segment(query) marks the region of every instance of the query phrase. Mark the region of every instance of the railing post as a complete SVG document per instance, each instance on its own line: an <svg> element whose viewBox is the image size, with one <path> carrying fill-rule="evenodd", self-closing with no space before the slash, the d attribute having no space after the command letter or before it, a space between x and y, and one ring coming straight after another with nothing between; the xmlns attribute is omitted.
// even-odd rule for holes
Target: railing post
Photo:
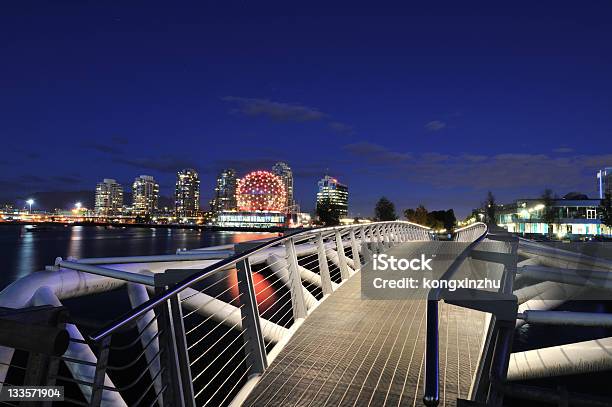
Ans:
<svg viewBox="0 0 612 407"><path fill-rule="evenodd" d="M372 252L375 253L380 253L379 238L378 233L374 231L377 229L377 226L371 226L370 231L370 243L372 248Z"/></svg>
<svg viewBox="0 0 612 407"><path fill-rule="evenodd" d="M427 301L426 320L426 344L425 383L425 390L423 400L424 404L429 407L438 405L439 401L439 365L438 320L438 301L430 299Z"/></svg>
<svg viewBox="0 0 612 407"><path fill-rule="evenodd" d="M336 231L335 237L339 263L339 266L342 280L345 281L350 277L349 275L348 268L345 256L344 247L341 235L339 231Z"/></svg>
<svg viewBox="0 0 612 407"><path fill-rule="evenodd" d="M392 230L392 234L393 244L396 245L400 243L399 234L398 224L392 224L391 228Z"/></svg>
<svg viewBox="0 0 612 407"><path fill-rule="evenodd" d="M93 407L100 406L102 399L104 388L104 384L110 348L111 336L107 336L100 342L100 351L96 363L94 377L92 385L92 391L90 403L89 405Z"/></svg>
<svg viewBox="0 0 612 407"><path fill-rule="evenodd" d="M241 308L242 326L242 332L245 345L245 351L248 355L248 362L251 367L250 377L255 375L262 374L267 367L267 356L262 332L261 328L258 308L249 259L245 259L237 263L237 268L238 284Z"/></svg>
<svg viewBox="0 0 612 407"><path fill-rule="evenodd" d="M363 264L365 264L368 260L372 258L372 252L367 241L367 238L366 227L361 227L360 230L360 242L362 250L361 255L361 259Z"/></svg>
<svg viewBox="0 0 612 407"><path fill-rule="evenodd" d="M322 291L325 296L333 292L333 288L331 282L331 278L328 265L326 253L324 245L322 232L317 235L317 246L318 264L319 272L321 277L322 285Z"/></svg>
<svg viewBox="0 0 612 407"><path fill-rule="evenodd" d="M378 237L380 241L380 247L381 245L383 252L386 248L386 243L384 231L384 227L383 225L379 225L377 229L378 233Z"/></svg>
<svg viewBox="0 0 612 407"><path fill-rule="evenodd" d="M358 245L356 239L355 232L354 228L351 228L350 233L351 249L353 260L354 265L356 269L361 267L361 263Z"/></svg>
<svg viewBox="0 0 612 407"><path fill-rule="evenodd" d="M168 393L164 395L164 403L167 399L169 404L180 406L191 407L195 406L195 402L193 388L190 365L181 305L177 294L160 305L158 311L159 344L164 353L159 357L162 370L162 382ZM167 280L161 273L156 275L156 293L163 292L168 289Z"/></svg>
<svg viewBox="0 0 612 407"><path fill-rule="evenodd" d="M294 240L290 238L285 244L288 265L289 283L291 292L292 306L294 320L301 318L305 318L307 314L306 309L303 288L301 280Z"/></svg>

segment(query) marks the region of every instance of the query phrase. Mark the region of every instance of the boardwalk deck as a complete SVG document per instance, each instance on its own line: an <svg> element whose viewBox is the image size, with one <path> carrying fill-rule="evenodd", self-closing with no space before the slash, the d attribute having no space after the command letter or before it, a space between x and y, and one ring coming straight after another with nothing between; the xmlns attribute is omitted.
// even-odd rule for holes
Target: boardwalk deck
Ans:
<svg viewBox="0 0 612 407"><path fill-rule="evenodd" d="M244 404L248 406L411 406L422 405L424 373L426 299L422 292L415 290L412 299L394 300L365 300L361 298L361 280L358 273L344 284L309 316L265 373ZM441 303L439 308L440 380L440 406L455 406L458 397L467 398L480 357L482 344L488 325L487 314ZM417 243L413 242L391 249L405 255L423 253L436 254L439 261L452 262L458 253L455 245L449 242Z"/></svg>

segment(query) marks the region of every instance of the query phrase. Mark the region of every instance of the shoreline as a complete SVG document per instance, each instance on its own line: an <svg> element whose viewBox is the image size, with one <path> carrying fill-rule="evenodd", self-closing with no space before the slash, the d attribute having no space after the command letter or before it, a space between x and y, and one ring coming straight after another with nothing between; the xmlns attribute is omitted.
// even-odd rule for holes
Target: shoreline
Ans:
<svg viewBox="0 0 612 407"><path fill-rule="evenodd" d="M185 229L211 231L233 231L254 232L283 233L292 230L304 230L312 228L295 228L279 227L261 228L239 227L227 227L208 225L193 225L171 224L118 223L108 222L41 222L29 221L23 222L0 222L0 227L10 225L25 226L29 225L50 227L55 226L92 226L110 228L144 228L167 229Z"/></svg>

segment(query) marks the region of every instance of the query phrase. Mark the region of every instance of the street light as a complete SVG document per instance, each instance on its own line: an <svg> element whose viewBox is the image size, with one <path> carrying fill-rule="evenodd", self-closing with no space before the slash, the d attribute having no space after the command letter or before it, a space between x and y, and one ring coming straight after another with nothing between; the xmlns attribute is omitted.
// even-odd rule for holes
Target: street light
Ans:
<svg viewBox="0 0 612 407"><path fill-rule="evenodd" d="M80 202L76 202L75 204L75 208L78 210L80 210L82 206L82 203Z"/></svg>
<svg viewBox="0 0 612 407"><path fill-rule="evenodd" d="M29 212L31 215L32 211L32 205L34 204L34 200L33 199L29 199L25 202L29 205Z"/></svg>

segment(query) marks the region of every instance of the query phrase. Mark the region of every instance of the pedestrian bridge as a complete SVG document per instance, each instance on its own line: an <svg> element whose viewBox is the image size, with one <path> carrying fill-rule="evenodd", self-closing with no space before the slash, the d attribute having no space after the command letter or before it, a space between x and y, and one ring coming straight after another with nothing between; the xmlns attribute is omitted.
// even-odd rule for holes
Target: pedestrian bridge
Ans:
<svg viewBox="0 0 612 407"><path fill-rule="evenodd" d="M455 231L452 241L439 241L428 228L407 222L395 221L308 230L268 240L179 252L175 255L88 259L57 259L53 266L15 282L0 294L0 380L3 385L64 385L66 404L82 405L239 406L309 406L502 405L506 394L534 400L556 400L559 394L512 384L509 380L543 377L552 369L563 374L609 369L612 364L587 341L562 348L510 353L514 328L523 323L549 323L560 318L549 310L588 285L607 286L606 271L584 273L584 268L612 270L611 261L541 247L478 223ZM400 258L433 257L435 266L426 276L438 281L493 280L499 284L494 288L461 287L457 289L428 288L394 291L389 298L380 298L367 289L373 256L383 253ZM62 302L89 301L110 309L119 296L133 308L111 321L93 321L75 318ZM570 325L612 325L604 316L564 315L563 320ZM516 291L517 271L531 283ZM3 329L21 329L22 337L3 335ZM608 352L612 344L605 342L598 347ZM519 253L527 259L516 265ZM412 277L422 277L422 271L413 271Z"/></svg>

